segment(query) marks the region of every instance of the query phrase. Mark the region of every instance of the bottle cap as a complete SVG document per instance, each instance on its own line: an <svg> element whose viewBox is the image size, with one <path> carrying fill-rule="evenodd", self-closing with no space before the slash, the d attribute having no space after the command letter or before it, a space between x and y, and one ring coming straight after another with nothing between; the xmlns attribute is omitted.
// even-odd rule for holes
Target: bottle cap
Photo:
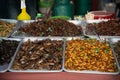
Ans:
<svg viewBox="0 0 120 80"><path fill-rule="evenodd" d="M41 13L37 13L36 19L37 18L41 18L42 16L42 14Z"/></svg>

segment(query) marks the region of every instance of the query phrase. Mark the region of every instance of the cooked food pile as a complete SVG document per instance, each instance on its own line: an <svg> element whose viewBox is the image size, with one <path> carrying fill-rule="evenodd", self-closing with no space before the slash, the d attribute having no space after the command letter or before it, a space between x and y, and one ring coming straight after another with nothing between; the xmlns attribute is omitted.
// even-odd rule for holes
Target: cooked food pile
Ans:
<svg viewBox="0 0 120 80"><path fill-rule="evenodd" d="M25 27L19 29L20 31L32 36L78 36L82 35L82 28L80 26L76 26L76 25L67 21L63 19L49 19L47 20L39 21L28 23L25 25Z"/></svg>
<svg viewBox="0 0 120 80"><path fill-rule="evenodd" d="M5 21L1 21L0 19L0 36L3 37L7 36L12 30L15 26L15 24L14 23L10 23Z"/></svg>
<svg viewBox="0 0 120 80"><path fill-rule="evenodd" d="M62 67L62 62L63 58L62 60L63 52L63 41L61 40L54 40L47 39L43 40L39 40L31 41L29 40L25 42L21 45L20 50L19 50L17 55L14 61L12 68L16 70L28 70L26 69L31 70L29 69L34 70L60 70Z"/></svg>
<svg viewBox="0 0 120 80"><path fill-rule="evenodd" d="M103 21L99 23L89 23L86 28L87 28L87 33L89 34L93 34L94 35L92 27L96 30L97 34L103 36L120 36L120 20L108 20L110 21L105 22L107 21Z"/></svg>
<svg viewBox="0 0 120 80"><path fill-rule="evenodd" d="M115 43L114 44L114 49L116 53L119 64L120 64L120 40L119 40Z"/></svg>
<svg viewBox="0 0 120 80"><path fill-rule="evenodd" d="M81 25L76 25L66 20L58 18L50 18L48 19L40 20L28 23L24 23L24 26L18 26L19 29L12 34L15 35L26 36L19 41L15 40L14 41L15 37L11 38L12 39L6 38L2 38L0 41L0 66L2 70L4 68L4 64L8 64L8 68L11 60L9 71L19 71L17 72L23 71L27 72L31 71L35 72L36 71L41 71L45 72L50 71L54 72L55 71L60 71L64 70L65 71L82 72L82 71L86 73L87 71L91 73L92 71L97 73L102 73L107 72L106 74L113 73L118 74L119 70L119 66L117 61L117 65L115 60L118 60L120 65L120 40L114 43L110 46L109 43L110 42L108 38L105 37L109 36L113 37L118 36L120 36L120 19L116 20L112 20L104 21L97 23L88 23L86 27L85 25L87 35L82 33L85 31L83 30ZM14 23L4 22L6 21L0 21L0 37L6 37L13 29L15 25ZM90 35L95 35L94 37L96 37L95 30L100 37L104 36L104 40L101 41L96 38L92 38L92 36L87 36ZM117 53L115 57L115 53L113 56L113 52ZM14 57L13 56L16 51L16 53ZM20 41L22 43L19 45ZM117 59L116 58L117 55Z"/></svg>
<svg viewBox="0 0 120 80"><path fill-rule="evenodd" d="M78 71L87 70L94 71L109 72L115 72L117 71L117 67L116 66L114 57L111 49L109 45L106 41L104 42L99 42L99 40L95 39L83 39L85 40L79 39L73 39L75 40L70 40L66 42L65 58L65 68L69 70L74 70Z"/></svg>
<svg viewBox="0 0 120 80"><path fill-rule="evenodd" d="M19 41L11 40L4 40L4 39L0 41L0 65L2 65L6 63L9 63L11 60L16 50L19 43Z"/></svg>

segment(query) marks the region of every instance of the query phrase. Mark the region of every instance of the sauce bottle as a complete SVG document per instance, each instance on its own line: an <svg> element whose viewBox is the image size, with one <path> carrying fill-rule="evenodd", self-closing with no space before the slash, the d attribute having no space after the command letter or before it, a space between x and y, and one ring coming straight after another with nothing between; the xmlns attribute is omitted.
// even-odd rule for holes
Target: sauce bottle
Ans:
<svg viewBox="0 0 120 80"><path fill-rule="evenodd" d="M18 20L30 20L31 19L30 15L26 12L26 7L25 0L21 0L21 12L17 17Z"/></svg>

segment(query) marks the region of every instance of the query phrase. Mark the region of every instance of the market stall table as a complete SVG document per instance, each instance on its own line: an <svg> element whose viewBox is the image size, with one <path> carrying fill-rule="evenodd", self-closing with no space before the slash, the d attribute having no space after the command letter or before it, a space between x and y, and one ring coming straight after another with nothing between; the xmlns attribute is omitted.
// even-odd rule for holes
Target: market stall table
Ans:
<svg viewBox="0 0 120 80"><path fill-rule="evenodd" d="M66 72L54 73L18 73L10 72L6 72L4 73L0 73L0 80L15 80L13 79L20 80L119 80L120 79L120 75L108 75L94 74L85 74L81 73L83 74L79 73L70 73Z"/></svg>
<svg viewBox="0 0 120 80"><path fill-rule="evenodd" d="M5 73L0 73L0 80L14 80L12 79L21 80L120 80L120 75L116 74L117 75L103 74L96 74L94 73L95 74L91 73L87 74L89 73L78 73L64 72L53 72L55 73L51 72L46 72L48 73L44 72L3 72Z"/></svg>

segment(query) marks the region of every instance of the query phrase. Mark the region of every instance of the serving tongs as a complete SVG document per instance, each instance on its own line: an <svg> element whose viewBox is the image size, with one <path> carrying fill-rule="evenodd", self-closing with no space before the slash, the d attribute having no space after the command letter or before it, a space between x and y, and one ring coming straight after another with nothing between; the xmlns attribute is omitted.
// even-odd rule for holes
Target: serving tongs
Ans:
<svg viewBox="0 0 120 80"><path fill-rule="evenodd" d="M96 36L100 42L104 42L103 41L97 33L94 26L91 27L91 28L93 32ZM86 24L87 26L86 20L84 20L82 21L82 25L83 33L85 34L86 30ZM88 37L90 36L84 35L83 34L83 38L90 38L92 37Z"/></svg>
<svg viewBox="0 0 120 80"><path fill-rule="evenodd" d="M94 26L91 27L91 28L93 32L96 36L100 42L104 42L103 41L97 33Z"/></svg>
<svg viewBox="0 0 120 80"><path fill-rule="evenodd" d="M15 27L15 29L14 27L12 31L8 36L8 38L11 38L12 36L19 28L24 26L24 25L23 21L17 21Z"/></svg>
<svg viewBox="0 0 120 80"><path fill-rule="evenodd" d="M83 34L82 38L92 38L90 37L86 35L85 36L86 30L86 24L87 26L86 20L82 20L81 24L83 32Z"/></svg>

